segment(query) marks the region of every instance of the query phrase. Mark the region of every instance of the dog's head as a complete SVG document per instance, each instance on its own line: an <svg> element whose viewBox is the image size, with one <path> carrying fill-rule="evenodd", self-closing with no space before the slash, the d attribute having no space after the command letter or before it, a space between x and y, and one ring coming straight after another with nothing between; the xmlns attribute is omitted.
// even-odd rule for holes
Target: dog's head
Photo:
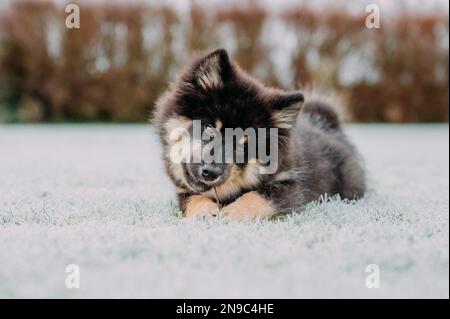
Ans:
<svg viewBox="0 0 450 319"><path fill-rule="evenodd" d="M269 165L261 159L262 154L267 155L273 145L271 128L277 130L277 143L289 134L290 129L295 125L296 119L303 103L303 95L298 92L289 93L276 89L266 87L249 76L230 60L226 51L219 49L195 59L180 75L169 91L157 103L156 119L165 147L165 155L169 173L180 188L185 188L195 192L208 192L214 187L221 197L227 197L243 189L252 187L260 183L261 167ZM173 159L174 147L189 146L191 151L177 164ZM233 138L229 138L230 132L234 134Z"/></svg>

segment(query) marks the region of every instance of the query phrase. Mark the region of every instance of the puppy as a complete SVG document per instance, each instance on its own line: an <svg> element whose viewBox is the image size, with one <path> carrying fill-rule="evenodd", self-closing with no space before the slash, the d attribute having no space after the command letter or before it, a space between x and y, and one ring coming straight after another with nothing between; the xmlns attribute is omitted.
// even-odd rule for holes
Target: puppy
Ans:
<svg viewBox="0 0 450 319"><path fill-rule="evenodd" d="M163 148L163 159L167 173L175 185L181 210L186 217L199 216L226 216L236 219L259 219L287 213L297 209L325 194L331 195L338 194L343 198L354 199L362 197L365 192L365 175L356 151L344 133L338 116L331 106L319 100L304 101L304 96L299 92L287 92L265 86L247 74L231 60L224 49L218 49L195 59L180 73L175 81L156 103L154 120ZM222 137L214 143L215 148L207 147L216 136ZM229 133L239 131L243 134L228 139ZM266 155L273 152L269 162Z"/></svg>

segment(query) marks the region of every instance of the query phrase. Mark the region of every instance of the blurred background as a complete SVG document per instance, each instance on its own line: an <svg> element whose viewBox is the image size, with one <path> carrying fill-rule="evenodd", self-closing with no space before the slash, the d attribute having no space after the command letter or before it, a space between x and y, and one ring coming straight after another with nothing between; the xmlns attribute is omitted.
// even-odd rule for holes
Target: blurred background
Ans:
<svg viewBox="0 0 450 319"><path fill-rule="evenodd" d="M146 122L155 101L193 51L225 47L244 69L267 84L289 89L316 87L326 92L339 94L344 99L348 115L356 122L447 122L449 97L449 9L447 0L423 1L292 1L288 0L188 1L69 1L80 6L80 29L69 29L65 26L67 1L0 0L0 123L27 122ZM365 28L366 6L374 2L380 7L381 29Z"/></svg>

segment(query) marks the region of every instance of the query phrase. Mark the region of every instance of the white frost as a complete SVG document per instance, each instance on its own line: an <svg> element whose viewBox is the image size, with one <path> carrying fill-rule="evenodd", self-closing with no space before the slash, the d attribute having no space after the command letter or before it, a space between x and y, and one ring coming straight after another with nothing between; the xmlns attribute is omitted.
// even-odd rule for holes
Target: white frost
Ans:
<svg viewBox="0 0 450 319"><path fill-rule="evenodd" d="M0 126L0 297L266 297L370 297L449 297L449 144L448 125L410 126L368 125L350 126L349 131L365 159L370 179L370 192L364 200L356 203L346 203L335 199L318 205L310 205L307 210L283 220L253 223L228 222L215 220L204 222L178 219L174 207L174 191L162 168L159 147L149 126L58 126ZM80 267L80 289L67 289L65 267L73 263ZM365 288L366 275L365 267L375 263L380 269L380 289Z"/></svg>

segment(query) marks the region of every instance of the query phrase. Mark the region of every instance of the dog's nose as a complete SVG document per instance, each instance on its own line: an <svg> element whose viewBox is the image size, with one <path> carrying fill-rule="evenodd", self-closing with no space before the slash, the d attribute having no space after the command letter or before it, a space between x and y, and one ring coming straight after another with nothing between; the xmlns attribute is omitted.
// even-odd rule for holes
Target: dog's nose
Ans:
<svg viewBox="0 0 450 319"><path fill-rule="evenodd" d="M218 167L211 164L203 164L201 167L200 171L202 177L207 181L212 181L216 179L220 176L221 172L221 169Z"/></svg>

